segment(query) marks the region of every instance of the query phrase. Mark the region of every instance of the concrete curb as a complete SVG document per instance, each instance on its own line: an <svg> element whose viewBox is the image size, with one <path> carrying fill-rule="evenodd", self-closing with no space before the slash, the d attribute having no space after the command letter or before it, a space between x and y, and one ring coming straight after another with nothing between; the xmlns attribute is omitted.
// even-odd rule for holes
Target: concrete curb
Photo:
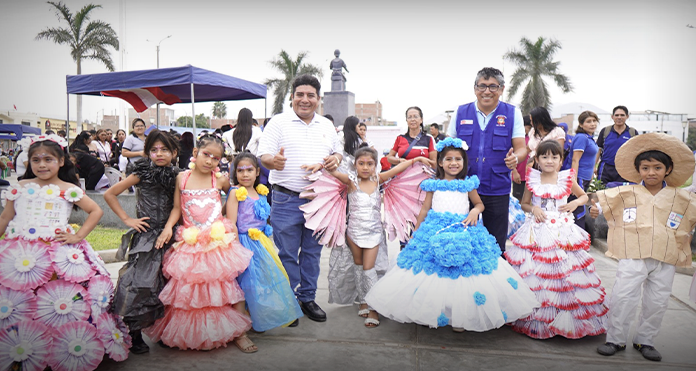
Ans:
<svg viewBox="0 0 696 371"><path fill-rule="evenodd" d="M597 238L592 240L592 245L599 251L605 254L608 248L606 240ZM692 262L692 267L676 267L676 273L685 274L683 275L693 276L696 271L696 262ZM617 259L611 258L615 261Z"/></svg>
<svg viewBox="0 0 696 371"><path fill-rule="evenodd" d="M122 260L115 259L117 258L116 257L117 249L111 249L109 250L103 250L97 251L97 252L106 264L116 263Z"/></svg>

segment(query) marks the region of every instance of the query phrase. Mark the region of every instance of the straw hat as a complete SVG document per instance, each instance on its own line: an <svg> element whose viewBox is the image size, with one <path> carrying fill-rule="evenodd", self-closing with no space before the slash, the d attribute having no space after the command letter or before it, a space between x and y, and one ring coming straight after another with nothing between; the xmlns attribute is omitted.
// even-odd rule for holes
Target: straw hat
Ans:
<svg viewBox="0 0 696 371"><path fill-rule="evenodd" d="M660 151L668 155L671 159L673 163L673 168L670 174L664 178L668 186L678 187L684 184L694 172L694 168L696 164L692 151L682 142L677 138L670 135L659 133L649 133L633 137L620 147L616 154L615 162L616 164L616 169L621 177L635 183L639 183L643 180L634 165L635 158L640 154L647 151L655 150Z"/></svg>

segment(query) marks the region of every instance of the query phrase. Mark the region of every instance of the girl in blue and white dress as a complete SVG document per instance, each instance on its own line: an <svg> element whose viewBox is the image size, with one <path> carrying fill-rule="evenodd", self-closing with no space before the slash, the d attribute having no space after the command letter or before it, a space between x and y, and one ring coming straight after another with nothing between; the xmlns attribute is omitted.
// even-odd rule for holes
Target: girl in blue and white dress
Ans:
<svg viewBox="0 0 696 371"><path fill-rule="evenodd" d="M492 235L482 226L477 224L479 214L485 209L476 189L480 184L476 176L467 177L467 145L459 139L447 138L437 144L437 179L423 181L421 187L427 194L412 238L397 259L397 265L375 284L366 297L368 304L381 314L399 322L411 322L436 328L450 325L457 331L484 331L501 327L506 323L529 315L535 307L540 305L531 291L516 272L501 257L501 251ZM475 208L469 210L470 199Z"/></svg>

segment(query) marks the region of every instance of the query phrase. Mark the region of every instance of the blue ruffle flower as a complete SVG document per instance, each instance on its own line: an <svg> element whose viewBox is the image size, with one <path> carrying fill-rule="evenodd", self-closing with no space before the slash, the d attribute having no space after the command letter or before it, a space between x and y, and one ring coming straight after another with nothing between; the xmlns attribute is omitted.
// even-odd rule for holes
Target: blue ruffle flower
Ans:
<svg viewBox="0 0 696 371"><path fill-rule="evenodd" d="M479 306L485 304L486 300L486 296L477 291L474 294L475 303Z"/></svg>
<svg viewBox="0 0 696 371"><path fill-rule="evenodd" d="M437 152L442 152L443 148L449 147L460 148L464 150L468 150L468 146L467 143L458 138L446 137L445 139L441 140L436 144L436 148Z"/></svg>
<svg viewBox="0 0 696 371"><path fill-rule="evenodd" d="M264 230L263 231L266 236L270 237L272 235L273 231L273 229L271 225L267 224L264 228Z"/></svg>
<svg viewBox="0 0 696 371"><path fill-rule="evenodd" d="M270 215L270 206L267 201L266 196L262 196L260 195L259 199L254 202L253 208L255 217L259 220L267 220Z"/></svg>
<svg viewBox="0 0 696 371"><path fill-rule="evenodd" d="M438 317L438 321L437 323L438 327L443 327L448 325L449 323L449 319L444 313L440 313L442 314Z"/></svg>
<svg viewBox="0 0 696 371"><path fill-rule="evenodd" d="M429 192L440 191L455 191L465 193L478 188L480 184L480 179L475 175L466 177L465 179L446 180L444 179L428 179L423 181L420 186L422 190Z"/></svg>
<svg viewBox="0 0 696 371"><path fill-rule="evenodd" d="M505 322L507 323L507 319L508 317L506 312L505 311L501 311Z"/></svg>
<svg viewBox="0 0 696 371"><path fill-rule="evenodd" d="M517 280L516 280L511 277L507 279L507 281L516 291L518 288L518 284Z"/></svg>

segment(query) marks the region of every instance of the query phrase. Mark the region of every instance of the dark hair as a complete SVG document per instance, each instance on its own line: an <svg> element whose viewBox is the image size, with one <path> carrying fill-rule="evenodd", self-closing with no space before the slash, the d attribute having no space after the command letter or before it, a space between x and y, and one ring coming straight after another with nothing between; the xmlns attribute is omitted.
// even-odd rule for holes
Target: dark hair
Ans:
<svg viewBox="0 0 696 371"><path fill-rule="evenodd" d="M122 132L127 135L127 132L123 129L118 129L116 133L116 136L118 136L118 133L121 132Z"/></svg>
<svg viewBox="0 0 696 371"><path fill-rule="evenodd" d="M523 118L523 125L526 126L532 127L531 119L529 115L524 115Z"/></svg>
<svg viewBox="0 0 696 371"><path fill-rule="evenodd" d="M242 108L238 114L237 122L236 126L232 135L233 143L233 148L235 152L241 152L245 150L252 136L253 121L253 116L252 111L247 108Z"/></svg>
<svg viewBox="0 0 696 371"><path fill-rule="evenodd" d="M363 122L361 122L356 126L360 127L361 127L361 126L366 128L367 130L367 125Z"/></svg>
<svg viewBox="0 0 696 371"><path fill-rule="evenodd" d="M355 162L360 157L366 156L370 156L377 164L378 160L378 155L377 151L369 147L367 143L364 143L360 145L360 146L355 152Z"/></svg>
<svg viewBox="0 0 696 371"><path fill-rule="evenodd" d="M433 128L434 127L438 129L439 131L439 125L436 123L432 123L430 126L430 128Z"/></svg>
<svg viewBox="0 0 696 371"><path fill-rule="evenodd" d="M544 155L550 152L552 155L556 155L560 156L562 162L563 156L563 149L559 142L555 140L542 140L536 149L536 158L542 155Z"/></svg>
<svg viewBox="0 0 696 371"><path fill-rule="evenodd" d="M465 179L468 173L468 158L466 152L462 148L452 147L446 147L442 149L442 151L438 152L437 159L437 164L436 177L439 179L444 179L445 175L445 171L441 164L446 154L452 151L458 151L461 155L463 159L463 169L456 175L456 179Z"/></svg>
<svg viewBox="0 0 696 371"><path fill-rule="evenodd" d="M334 120L333 116L329 114L325 114L324 117L331 121L333 124Z"/></svg>
<svg viewBox="0 0 696 371"><path fill-rule="evenodd" d="M139 118L135 118L132 122L132 127L134 130L134 128L137 123L137 122L141 122L145 127L146 129L147 127L147 125L143 119ZM131 133L132 135L137 137L137 134L132 129Z"/></svg>
<svg viewBox="0 0 696 371"><path fill-rule="evenodd" d="M408 111L412 109L414 109L418 111L421 119L423 119L423 115L422 111L419 107L415 106L410 106L405 112L405 116L408 117ZM422 121L420 125L421 129L421 132L424 132L424 126ZM405 134L406 135L410 134L409 133L409 129L407 126L407 130Z"/></svg>
<svg viewBox="0 0 696 371"><path fill-rule="evenodd" d="M81 133L77 135L77 136L73 142L69 147L70 152L77 151L82 152L89 153L89 147L84 143L87 139L91 138L91 135L89 131L82 131Z"/></svg>
<svg viewBox="0 0 696 371"><path fill-rule="evenodd" d="M57 174L59 179L66 182L80 186L80 184L76 173L74 164L66 157L63 148L58 143L48 140L43 140L45 141L36 142L31 145L28 150L28 154L29 166L27 166L26 171L22 179L32 179L36 177L31 167L31 157L40 147L46 147L49 153L53 155L59 160L63 159L63 166L61 166Z"/></svg>
<svg viewBox="0 0 696 371"><path fill-rule="evenodd" d="M670 156L665 153L661 151L655 150L652 150L640 153L634 160L634 164L636 171L640 172L639 168L642 161L655 160L664 164L667 169L670 173L673 169L673 162ZM670 175L667 172L665 176Z"/></svg>
<svg viewBox="0 0 696 371"><path fill-rule="evenodd" d="M236 174L236 170L238 165L242 160L246 160L250 161L255 168L259 170L259 165L256 156L247 151L244 151L236 156L233 162L232 172L232 181L234 185L239 184L237 178ZM254 188L260 184L260 174L256 178L254 184Z"/></svg>
<svg viewBox="0 0 696 371"><path fill-rule="evenodd" d="M200 149L206 147L212 143L219 145L224 156L225 148L224 144L221 138L213 134L205 134L198 139L197 146Z"/></svg>
<svg viewBox="0 0 696 371"><path fill-rule="evenodd" d="M181 136L181 141L180 139L181 149L184 151L189 151L189 152L193 149L194 145L194 138L192 133L190 132L184 132Z"/></svg>
<svg viewBox="0 0 696 371"><path fill-rule="evenodd" d="M576 129L576 133L582 133L589 134L582 127L582 126L587 119L592 117L593 118L599 122L599 118L597 114L591 111L583 111L578 117L578 121L579 123L577 128Z"/></svg>
<svg viewBox="0 0 696 371"><path fill-rule="evenodd" d="M532 124L535 131L534 135L539 138L541 138L538 128L543 128L546 133L549 133L557 127L557 125L551 118L549 113L547 109L543 107L537 107L532 109L530 113Z"/></svg>
<svg viewBox="0 0 696 371"><path fill-rule="evenodd" d="M360 120L355 116L350 116L345 119L343 127L344 139L344 151L352 156L354 155L360 144L360 137L357 131L357 126Z"/></svg>
<svg viewBox="0 0 696 371"><path fill-rule="evenodd" d="M54 134L54 131L50 129L48 129L45 131L45 135L49 135Z"/></svg>
<svg viewBox="0 0 696 371"><path fill-rule="evenodd" d="M475 79L475 85L479 83L480 78L485 80L491 78L495 78L499 85L504 86L505 84L503 73L499 70L495 68L489 67L485 67L479 71L478 71L477 75Z"/></svg>
<svg viewBox="0 0 696 371"><path fill-rule="evenodd" d="M57 133L57 135L62 136L66 136L66 131L64 130L58 130Z"/></svg>
<svg viewBox="0 0 696 371"><path fill-rule="evenodd" d="M626 115L629 116L629 112L626 106L620 105L615 107L614 107L612 111L612 115L614 115L618 109L619 109L623 110Z"/></svg>
<svg viewBox="0 0 696 371"><path fill-rule="evenodd" d="M317 98L320 94L321 85L318 79L312 75L306 74L302 75L298 76L293 80L292 87L292 94L296 93L295 92L297 87L304 85L310 85L316 89Z"/></svg>
<svg viewBox="0 0 696 371"><path fill-rule="evenodd" d="M143 151L144 155L149 158L151 149L156 141L160 141L164 146L172 152L173 160L179 152L179 146L178 141L175 140L172 135L166 132L161 131L157 129L153 129L146 138Z"/></svg>
<svg viewBox="0 0 696 371"><path fill-rule="evenodd" d="M230 130L231 130L231 125L227 124L225 124L220 127L221 132L224 133Z"/></svg>

